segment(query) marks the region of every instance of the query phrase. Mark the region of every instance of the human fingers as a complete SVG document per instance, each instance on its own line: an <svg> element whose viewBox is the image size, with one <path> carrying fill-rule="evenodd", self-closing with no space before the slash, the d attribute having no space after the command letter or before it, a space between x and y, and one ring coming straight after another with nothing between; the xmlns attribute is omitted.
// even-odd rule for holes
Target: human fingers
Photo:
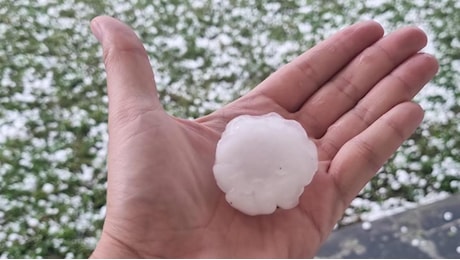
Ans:
<svg viewBox="0 0 460 260"><path fill-rule="evenodd" d="M405 102L396 106L386 113L360 134L348 141L338 152L332 161L328 171L334 179L343 199L344 205L348 205L351 200L355 197L364 186L375 174L404 141L412 134L422 121L423 117L423 111L419 105L411 102Z"/></svg>
<svg viewBox="0 0 460 260"><path fill-rule="evenodd" d="M353 108L358 101L383 78L407 59L412 56L425 46L427 41L426 35L420 29L413 27L407 27L396 31L383 38L365 50L358 56L346 67L312 96L297 113L297 118L314 137L319 138L324 134L329 126L350 109Z"/></svg>
<svg viewBox="0 0 460 260"><path fill-rule="evenodd" d="M363 50L371 45L383 36L383 29L378 23L371 21L366 21L348 27L340 31L328 39L317 45L277 71L254 89L254 94L263 94L288 111L293 112L297 111L312 94Z"/></svg>
<svg viewBox="0 0 460 260"><path fill-rule="evenodd" d="M109 124L123 124L135 118L139 115L147 111L158 110L162 110L157 94L153 72L146 52L141 42L131 28L119 21L113 18L105 16L101 16L93 19L91 23L91 28L96 37L102 45L104 56L104 62L107 75L107 82L109 101Z"/></svg>
<svg viewBox="0 0 460 260"><path fill-rule="evenodd" d="M318 140L318 144L325 153L323 154L328 158L333 158L342 145L355 136L367 128L380 117L385 113L398 104L406 101L410 101L436 73L438 69L438 64L436 60L433 56L426 54L417 54L409 59L378 83L357 105L344 115L328 128L326 133L322 138Z"/></svg>

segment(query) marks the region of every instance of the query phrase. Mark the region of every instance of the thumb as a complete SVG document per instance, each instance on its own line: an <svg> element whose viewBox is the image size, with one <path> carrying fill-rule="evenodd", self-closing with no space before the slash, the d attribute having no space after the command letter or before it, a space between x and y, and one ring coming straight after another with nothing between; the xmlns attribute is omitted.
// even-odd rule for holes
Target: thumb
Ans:
<svg viewBox="0 0 460 260"><path fill-rule="evenodd" d="M104 62L107 75L107 83L109 102L109 122L116 125L126 123L147 111L162 110L157 94L156 86L152 69L146 52L141 42L131 28L119 21L113 18L105 16L95 17L91 22L91 29L98 40L102 45L104 57Z"/></svg>

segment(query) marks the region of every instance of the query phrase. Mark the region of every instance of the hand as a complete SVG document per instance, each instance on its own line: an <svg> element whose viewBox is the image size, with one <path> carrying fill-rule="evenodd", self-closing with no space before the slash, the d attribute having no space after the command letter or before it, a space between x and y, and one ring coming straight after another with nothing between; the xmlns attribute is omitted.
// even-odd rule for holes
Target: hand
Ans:
<svg viewBox="0 0 460 260"><path fill-rule="evenodd" d="M411 27L404 28L382 38L383 30L379 24L369 21L356 24L341 31L284 66L248 94L212 114L192 121L171 117L163 110L158 99L153 73L143 46L130 28L113 18L99 17L92 20L92 30L103 46L109 98L109 134L107 213L101 238L92 256L108 258L167 257L246 257L313 257L351 201L391 155L415 130L423 118L423 110L410 100L436 74L438 66L434 57L419 52L426 43L426 36L421 30ZM212 171L216 144L227 122L240 114L263 114L274 111L288 119L294 119L301 123L318 147L320 167L311 184L306 187L297 207L290 210L277 210L274 214L254 217L245 215L229 206L222 191L216 185Z"/></svg>

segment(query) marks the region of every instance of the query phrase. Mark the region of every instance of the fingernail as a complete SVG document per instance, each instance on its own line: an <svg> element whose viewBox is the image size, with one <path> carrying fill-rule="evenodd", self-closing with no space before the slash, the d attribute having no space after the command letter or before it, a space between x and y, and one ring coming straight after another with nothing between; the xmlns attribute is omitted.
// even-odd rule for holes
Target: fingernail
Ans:
<svg viewBox="0 0 460 260"><path fill-rule="evenodd" d="M95 20L94 19L91 23L91 29L94 35L97 39L98 41L102 43L103 37L103 35L101 27L99 23Z"/></svg>

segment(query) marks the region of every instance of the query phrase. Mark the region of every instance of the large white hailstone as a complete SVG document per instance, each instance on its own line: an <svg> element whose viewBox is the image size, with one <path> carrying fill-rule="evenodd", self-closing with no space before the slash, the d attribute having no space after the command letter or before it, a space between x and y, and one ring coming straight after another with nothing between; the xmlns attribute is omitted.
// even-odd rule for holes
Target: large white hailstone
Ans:
<svg viewBox="0 0 460 260"><path fill-rule="evenodd" d="M217 184L226 194L226 200L235 208L248 215L272 214L278 207L285 209L291 209L298 205L300 195L303 193L304 187L310 183L318 167L317 147L308 137L304 129L297 121L284 119L275 112L260 116L253 116L245 115L237 117L228 123L217 145L216 154L216 160L213 169Z"/></svg>

